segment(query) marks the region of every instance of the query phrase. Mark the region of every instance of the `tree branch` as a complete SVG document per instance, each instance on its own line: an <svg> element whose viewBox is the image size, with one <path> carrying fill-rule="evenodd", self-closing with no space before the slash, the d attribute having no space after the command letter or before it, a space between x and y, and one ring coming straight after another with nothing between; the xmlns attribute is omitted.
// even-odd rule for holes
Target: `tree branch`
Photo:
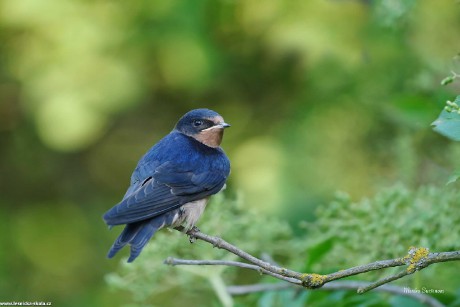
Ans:
<svg viewBox="0 0 460 307"><path fill-rule="evenodd" d="M168 257L164 262L164 264L175 266L176 265L217 265L232 266L254 270L260 273L272 276L278 279L291 283L300 285L302 283L295 279L283 276L266 270L256 265L240 262L233 261L213 260L195 260L179 259Z"/></svg>
<svg viewBox="0 0 460 307"><path fill-rule="evenodd" d="M357 288L357 292L361 294L403 277L414 273L425 268L434 263L460 260L460 251L433 253L429 253L428 249L423 247L417 248L411 247L407 255L403 257L389 260L383 260L323 275L312 273L301 273L272 264L255 257L218 237L211 236L201 232L197 228L193 228L186 232L190 237L191 242L197 239L207 242L218 248L226 250L250 262L250 264L241 262L231 261L201 260L190 260L169 258L165 260L165 264L172 265L218 265L235 266L243 268L255 270L293 284L302 286L309 289L313 289L322 287L335 280L368 272L392 267L407 266L406 269L394 275L389 276L373 283L368 283L362 284ZM176 229L183 232L182 226Z"/></svg>
<svg viewBox="0 0 460 307"><path fill-rule="evenodd" d="M195 227L185 233L190 236L191 243L194 239L199 239L212 244L213 246L220 249L224 249L236 255L265 270L281 276L288 277L301 281L304 274L300 273L273 265L267 262L257 258L242 250L218 237L215 237L205 234L198 230L199 229ZM182 227L178 227L177 230L182 231L183 229Z"/></svg>

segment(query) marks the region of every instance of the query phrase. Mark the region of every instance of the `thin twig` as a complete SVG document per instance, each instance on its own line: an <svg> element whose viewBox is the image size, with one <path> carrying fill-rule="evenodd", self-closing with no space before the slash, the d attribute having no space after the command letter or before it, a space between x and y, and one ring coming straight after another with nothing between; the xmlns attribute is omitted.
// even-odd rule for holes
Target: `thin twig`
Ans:
<svg viewBox="0 0 460 307"><path fill-rule="evenodd" d="M378 261L364 265L362 265L343 270L326 275L327 277L327 281L331 281L343 278L368 272L376 270L384 269L385 268L401 266L406 264L403 258L396 258L398 259L384 260Z"/></svg>
<svg viewBox="0 0 460 307"><path fill-rule="evenodd" d="M361 287L357 289L357 294L361 294L376 288L385 284L401 278L412 273L405 270L396 274L389 276L378 281L370 284L364 287Z"/></svg>
<svg viewBox="0 0 460 307"><path fill-rule="evenodd" d="M191 260L168 258L165 263L171 265L220 265L235 266L255 270L260 273L269 275L296 285L301 285L306 288L312 289L322 287L334 280L390 267L407 266L405 270L397 274L389 276L373 283L366 283L366 285L358 288L358 293L363 293L423 269L434 263L460 260L460 251L433 253L429 253L428 249L423 247L419 248L411 247L407 255L401 258L377 261L372 263L354 267L325 275L310 273L302 273L281 267L255 257L218 237L211 236L203 233L196 228L187 231L191 241L198 239L210 243L215 247L226 250L250 262L251 264L241 262L229 261L203 260ZM176 230L183 231L181 227Z"/></svg>
<svg viewBox="0 0 460 307"><path fill-rule="evenodd" d="M169 257L164 261L164 264L175 266L176 265L216 265L231 266L249 269L257 271L260 273L268 275L287 282L299 285L301 284L301 282L293 278L283 276L264 269L256 265L240 262L235 261L213 260L196 260L180 259Z"/></svg>
<svg viewBox="0 0 460 307"><path fill-rule="evenodd" d="M233 245L229 243L218 237L214 237L203 233L196 228L193 228L186 233L193 239L199 239L211 243L215 247L226 250L268 271L282 276L289 277L302 281L302 278L304 274L287 269L276 266L255 257Z"/></svg>

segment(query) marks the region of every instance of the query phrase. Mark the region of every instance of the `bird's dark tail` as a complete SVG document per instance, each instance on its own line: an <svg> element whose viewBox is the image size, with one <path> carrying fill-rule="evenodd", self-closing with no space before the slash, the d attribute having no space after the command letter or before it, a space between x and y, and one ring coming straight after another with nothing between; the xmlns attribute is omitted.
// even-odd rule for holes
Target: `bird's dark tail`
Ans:
<svg viewBox="0 0 460 307"><path fill-rule="evenodd" d="M131 252L129 257L128 262L134 261L138 256L149 240L154 234L156 231L164 226L164 218L158 217L150 220L129 224L128 223L120 235L114 243L108 253L107 257L111 258L120 250L127 244L131 244Z"/></svg>

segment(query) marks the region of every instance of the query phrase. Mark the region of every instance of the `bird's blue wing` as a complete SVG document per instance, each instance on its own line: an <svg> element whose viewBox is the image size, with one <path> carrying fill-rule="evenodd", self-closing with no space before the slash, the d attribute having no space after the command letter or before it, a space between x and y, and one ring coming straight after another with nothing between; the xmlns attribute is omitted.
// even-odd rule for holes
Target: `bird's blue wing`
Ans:
<svg viewBox="0 0 460 307"><path fill-rule="evenodd" d="M141 185L129 195L125 195L125 198L118 204L107 212L104 216L106 223L110 225L115 225L132 223L154 217L178 208L182 205L189 202L207 197L220 191L224 185L229 173L224 170L195 170L182 166L176 165L171 162L166 162L156 168L155 172L152 176L145 179Z"/></svg>
<svg viewBox="0 0 460 307"><path fill-rule="evenodd" d="M170 162L168 162L158 167L153 177L157 181L163 183L171 188L172 194L179 196L185 196L203 192L203 191L212 190L217 185L222 187L221 182L225 183L226 176L223 172L215 171L196 171L188 170L179 167Z"/></svg>

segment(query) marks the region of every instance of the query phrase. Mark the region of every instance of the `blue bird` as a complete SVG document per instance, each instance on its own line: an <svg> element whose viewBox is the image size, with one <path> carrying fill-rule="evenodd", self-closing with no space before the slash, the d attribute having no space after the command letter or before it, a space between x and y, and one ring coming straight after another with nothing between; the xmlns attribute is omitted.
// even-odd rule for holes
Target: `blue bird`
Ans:
<svg viewBox="0 0 460 307"><path fill-rule="evenodd" d="M230 164L229 160L220 146L223 136L224 129L229 126L218 113L208 109L195 109L185 114L177 123L174 129L150 149L140 160L131 177L130 185L122 201L105 213L103 218L109 227L116 225L126 224L125 228L116 240L108 253L108 259L112 257L128 243L130 247L130 255L128 262L134 261L155 232L164 227L176 228L182 225L186 231L193 227L203 212L210 196L215 194L224 188L230 172Z"/></svg>

